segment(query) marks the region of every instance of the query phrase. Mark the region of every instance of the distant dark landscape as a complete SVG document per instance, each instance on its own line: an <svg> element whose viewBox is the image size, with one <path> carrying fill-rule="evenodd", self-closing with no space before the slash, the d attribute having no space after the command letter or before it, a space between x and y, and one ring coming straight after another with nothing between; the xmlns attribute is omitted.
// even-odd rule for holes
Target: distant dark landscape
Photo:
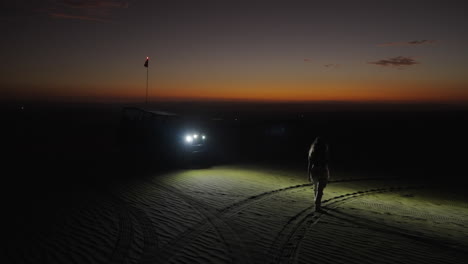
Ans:
<svg viewBox="0 0 468 264"><path fill-rule="evenodd" d="M197 120L203 120L209 130L211 151L214 163L245 162L267 162L304 163L308 149L315 136L323 136L330 143L332 168L336 170L352 170L376 173L395 173L418 177L443 177L452 181L464 181L464 151L468 145L468 130L465 125L468 120L468 110L462 106L381 104L344 104L336 103L302 104L209 103L160 103L146 108L168 111ZM10 164L15 166L11 173L23 176L47 172L61 173L63 167L76 167L75 172L96 178L93 171L122 164L126 158L121 147L121 122L123 105L104 104L98 105L77 104L73 105L49 104L5 104L2 110L5 134L3 147ZM156 163L148 161L140 167L161 167ZM97 177L107 177L103 174Z"/></svg>

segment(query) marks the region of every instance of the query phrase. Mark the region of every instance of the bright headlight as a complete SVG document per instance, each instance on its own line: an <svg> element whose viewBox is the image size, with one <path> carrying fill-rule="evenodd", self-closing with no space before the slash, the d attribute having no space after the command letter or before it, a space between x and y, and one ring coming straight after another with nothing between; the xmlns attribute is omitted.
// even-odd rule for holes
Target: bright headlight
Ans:
<svg viewBox="0 0 468 264"><path fill-rule="evenodd" d="M191 143L193 140L192 136L189 135L185 137L186 142Z"/></svg>
<svg viewBox="0 0 468 264"><path fill-rule="evenodd" d="M206 138L206 136L204 135L202 135L202 139L205 140Z"/></svg>
<svg viewBox="0 0 468 264"><path fill-rule="evenodd" d="M198 137L198 134L194 134L193 137L195 139L199 138Z"/></svg>

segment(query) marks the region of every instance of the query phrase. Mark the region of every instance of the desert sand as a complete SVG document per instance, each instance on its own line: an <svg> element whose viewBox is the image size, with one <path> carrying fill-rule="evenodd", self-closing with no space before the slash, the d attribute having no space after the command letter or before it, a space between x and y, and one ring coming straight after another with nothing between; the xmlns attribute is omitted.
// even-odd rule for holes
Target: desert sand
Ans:
<svg viewBox="0 0 468 264"><path fill-rule="evenodd" d="M31 215L31 224L15 231L15 238L9 241L5 251L7 263L266 263L466 263L468 256L468 204L461 195L440 191L437 186L414 180L410 181L392 177L349 175L332 171L332 180L325 190L323 205L326 212L320 213L314 212L312 187L303 168L244 164L188 169L146 174L145 179L118 181L111 187L88 192L74 205L55 212L54 221L43 225L38 224L41 215Z"/></svg>

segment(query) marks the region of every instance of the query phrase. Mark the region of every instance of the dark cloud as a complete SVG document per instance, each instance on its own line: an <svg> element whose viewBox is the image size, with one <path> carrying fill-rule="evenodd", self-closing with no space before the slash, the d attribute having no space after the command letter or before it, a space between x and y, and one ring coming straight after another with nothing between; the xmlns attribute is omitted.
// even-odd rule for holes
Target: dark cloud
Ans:
<svg viewBox="0 0 468 264"><path fill-rule="evenodd" d="M19 20L17 19L23 20L32 16L37 15L37 10L41 10L45 8L49 3L48 1L44 3L40 1L36 1L32 2L23 0L18 0L14 1L4 1L0 3L0 18L4 20Z"/></svg>
<svg viewBox="0 0 468 264"><path fill-rule="evenodd" d="M52 8L56 8L54 12L49 12L48 14L50 17L67 19L74 19L91 21L104 22L111 20L111 14L112 10L118 9L127 8L129 4L129 1L117 0L56 0Z"/></svg>
<svg viewBox="0 0 468 264"><path fill-rule="evenodd" d="M128 1L108 0L59 0L61 1L57 1L63 5L73 8L124 8L128 7Z"/></svg>
<svg viewBox="0 0 468 264"><path fill-rule="evenodd" d="M398 56L398 57L391 58L387 59L384 59L372 62L368 62L368 64L373 64L381 66L399 67L404 66L409 66L417 64L419 64L419 62L418 62L411 57Z"/></svg>
<svg viewBox="0 0 468 264"><path fill-rule="evenodd" d="M340 66L340 64L325 64L324 67L329 68L339 68Z"/></svg>
<svg viewBox="0 0 468 264"><path fill-rule="evenodd" d="M438 41L434 40L413 40L415 41L403 42L393 42L378 44L377 46L381 47L398 46L412 46L425 45L434 44Z"/></svg>
<svg viewBox="0 0 468 264"><path fill-rule="evenodd" d="M100 22L106 22L109 20L99 18L84 16L73 15L61 13L49 13L49 16L56 18L69 19L73 19L84 20Z"/></svg>
<svg viewBox="0 0 468 264"><path fill-rule="evenodd" d="M111 21L114 13L118 10L124 9L128 7L131 0L43 0L39 1L25 0L18 0L14 1L7 1L0 4L0 20L22 20L37 16L46 16L54 18L83 20L99 22L104 22Z"/></svg>
<svg viewBox="0 0 468 264"><path fill-rule="evenodd" d="M431 44L435 43L437 41L433 40L419 40L421 41L414 40L416 41L412 41L408 42L408 44L413 45Z"/></svg>

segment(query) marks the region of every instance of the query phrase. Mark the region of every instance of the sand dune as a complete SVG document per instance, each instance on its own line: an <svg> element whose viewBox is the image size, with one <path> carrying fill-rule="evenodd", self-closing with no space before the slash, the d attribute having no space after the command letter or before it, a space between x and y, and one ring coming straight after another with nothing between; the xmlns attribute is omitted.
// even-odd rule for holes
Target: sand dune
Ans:
<svg viewBox="0 0 468 264"><path fill-rule="evenodd" d="M92 196L80 206L69 210L58 218L52 229L35 229L33 233L19 230L16 241L12 241L6 249L7 263L260 263L464 263L468 257L468 240L464 234L468 234L468 207L466 201L456 195L446 196L434 195L433 187L414 182L391 178L364 178L359 175L348 175L336 176L327 188L324 197L325 213L314 213L311 185L306 182L305 172L300 169L286 169L248 165L242 166L218 166L207 169L185 170L149 175L144 180L122 183Z"/></svg>

